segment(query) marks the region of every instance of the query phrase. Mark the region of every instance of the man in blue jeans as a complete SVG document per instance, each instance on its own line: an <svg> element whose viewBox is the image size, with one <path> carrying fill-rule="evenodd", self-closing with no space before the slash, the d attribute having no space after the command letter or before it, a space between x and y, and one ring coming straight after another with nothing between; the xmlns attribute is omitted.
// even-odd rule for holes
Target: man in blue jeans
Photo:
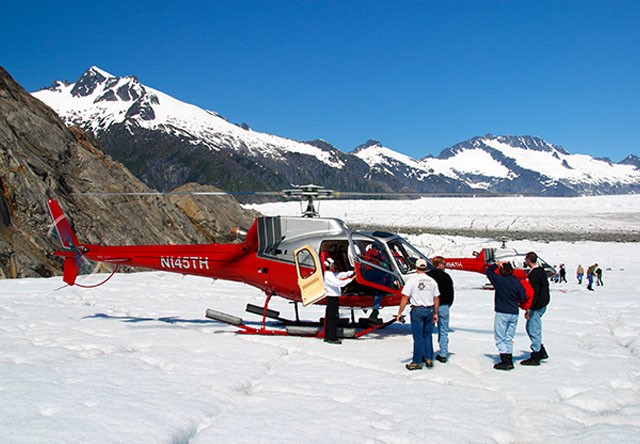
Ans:
<svg viewBox="0 0 640 444"><path fill-rule="evenodd" d="M494 303L495 316L494 319L494 333L495 343L500 356L500 362L494 365L494 369L503 370L512 370L514 367L512 359L513 342L515 335L518 319L519 307L519 303L525 301L526 295L525 289L517 278L513 276L513 266L508 262L500 262L489 265L486 269L486 273L489 280L493 285L495 290Z"/></svg>
<svg viewBox="0 0 640 444"><path fill-rule="evenodd" d="M433 367L433 350L432 335L434 323L438 321L439 293L437 282L426 274L427 264L426 259L417 259L416 264L416 274L409 277L402 290L402 295L396 319L399 321L407 304L411 305L410 315L413 339L413 349L412 362L406 365L407 370L414 370L421 369L423 360L428 368Z"/></svg>
<svg viewBox="0 0 640 444"><path fill-rule="evenodd" d="M442 363L446 363L448 358L448 345L449 321L450 307L452 306L454 298L454 286L453 281L450 275L444 271L446 265L444 257L440 256L434 256L432 260L433 269L426 273L437 282L440 294L439 299L438 320L437 325L439 349L438 353L434 358Z"/></svg>
<svg viewBox="0 0 640 444"><path fill-rule="evenodd" d="M540 360L548 358L548 355L542 343L542 318L550 301L549 282L543 267L539 266L537 262L538 258L536 252L530 252L525 255L525 264L531 268L528 278L534 293L530 309L525 313L526 323L526 330L531 342L531 355L529 359L521 361L521 364L527 366L536 366L540 365Z"/></svg>

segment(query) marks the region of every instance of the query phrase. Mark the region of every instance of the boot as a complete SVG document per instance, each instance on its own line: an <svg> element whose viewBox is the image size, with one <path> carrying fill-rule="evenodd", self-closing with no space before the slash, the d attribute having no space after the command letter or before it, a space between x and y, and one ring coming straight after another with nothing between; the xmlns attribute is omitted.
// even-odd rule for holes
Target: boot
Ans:
<svg viewBox="0 0 640 444"><path fill-rule="evenodd" d="M530 358L525 360L521 361L521 365L528 366L539 366L540 364L540 352L532 352Z"/></svg>
<svg viewBox="0 0 640 444"><path fill-rule="evenodd" d="M549 357L546 350L545 349L544 345L542 343L539 353L539 360L547 359Z"/></svg>
<svg viewBox="0 0 640 444"><path fill-rule="evenodd" d="M493 369L504 370L510 370L514 368L514 366L512 360L512 354L500 354L501 362L494 365Z"/></svg>
<svg viewBox="0 0 640 444"><path fill-rule="evenodd" d="M373 309L369 317L369 320L375 323L381 323L382 321L382 319L378 318L379 310L377 309Z"/></svg>

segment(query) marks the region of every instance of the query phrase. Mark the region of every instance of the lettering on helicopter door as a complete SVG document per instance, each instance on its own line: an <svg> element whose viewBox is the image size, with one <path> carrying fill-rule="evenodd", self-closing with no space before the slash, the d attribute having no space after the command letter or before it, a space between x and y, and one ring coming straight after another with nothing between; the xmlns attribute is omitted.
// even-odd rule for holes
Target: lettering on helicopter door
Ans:
<svg viewBox="0 0 640 444"><path fill-rule="evenodd" d="M207 258L197 257L182 257L160 257L160 264L161 268L172 270L209 270L209 262Z"/></svg>

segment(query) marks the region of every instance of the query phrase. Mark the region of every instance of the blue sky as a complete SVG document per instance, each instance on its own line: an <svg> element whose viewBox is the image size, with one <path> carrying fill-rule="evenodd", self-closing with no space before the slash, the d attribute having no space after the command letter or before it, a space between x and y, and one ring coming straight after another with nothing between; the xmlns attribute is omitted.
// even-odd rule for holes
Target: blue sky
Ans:
<svg viewBox="0 0 640 444"><path fill-rule="evenodd" d="M146 1L76 2L13 2L3 6L1 64L26 90L33 91L60 79L74 81L93 64L117 76L136 75L142 83L190 103L216 111L236 123L246 122L255 130L302 140L322 138L345 152L372 138L397 151L418 159L480 134L537 135L574 153L585 153L618 161L630 154L640 154L640 2L632 0L586 1L313 1L208 1L182 2Z"/></svg>

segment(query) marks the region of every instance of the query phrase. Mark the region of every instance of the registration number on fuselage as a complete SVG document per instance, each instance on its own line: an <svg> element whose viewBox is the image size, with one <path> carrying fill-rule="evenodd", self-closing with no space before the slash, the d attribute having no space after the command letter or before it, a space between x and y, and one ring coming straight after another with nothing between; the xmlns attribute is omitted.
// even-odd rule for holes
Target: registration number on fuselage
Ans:
<svg viewBox="0 0 640 444"><path fill-rule="evenodd" d="M207 258L197 257L160 257L160 266L165 269L198 270L209 270L209 262Z"/></svg>

